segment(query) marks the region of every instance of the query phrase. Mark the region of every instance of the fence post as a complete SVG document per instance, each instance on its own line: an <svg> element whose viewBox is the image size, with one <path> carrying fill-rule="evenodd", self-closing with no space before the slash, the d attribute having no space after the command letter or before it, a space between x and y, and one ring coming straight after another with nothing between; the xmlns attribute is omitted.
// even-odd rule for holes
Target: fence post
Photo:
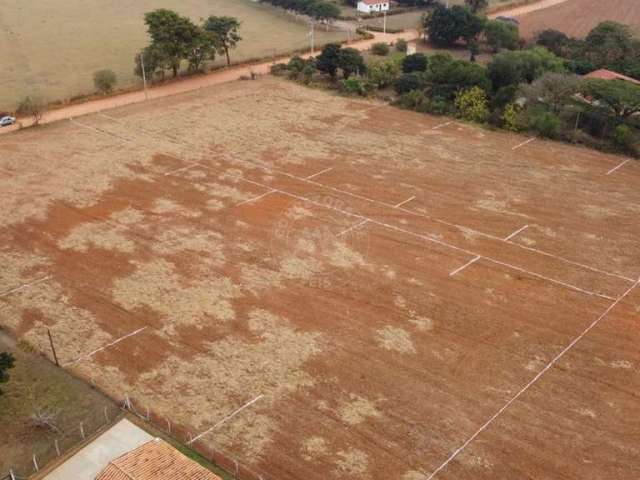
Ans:
<svg viewBox="0 0 640 480"><path fill-rule="evenodd" d="M10 474L11 480L16 480L16 478L12 469L11 468L9 472Z"/></svg>
<svg viewBox="0 0 640 480"><path fill-rule="evenodd" d="M34 453L32 458L35 471L38 472L39 470L39 469L35 453Z"/></svg>
<svg viewBox="0 0 640 480"><path fill-rule="evenodd" d="M105 420L108 425L109 422L108 411L106 405L104 408L104 412Z"/></svg>
<svg viewBox="0 0 640 480"><path fill-rule="evenodd" d="M59 447L58 439L55 439L54 442L55 447L57 454L58 458L59 456L60 458L61 454Z"/></svg>
<svg viewBox="0 0 640 480"><path fill-rule="evenodd" d="M168 432L170 435L171 431L171 424L169 420L170 419L165 420L167 421L167 426Z"/></svg>
<svg viewBox="0 0 640 480"><path fill-rule="evenodd" d="M235 472L235 478L238 479L239 475L239 468L238 463L234 458Z"/></svg>
<svg viewBox="0 0 640 480"><path fill-rule="evenodd" d="M85 434L83 426L83 422L80 422L80 432L83 439L85 439Z"/></svg>

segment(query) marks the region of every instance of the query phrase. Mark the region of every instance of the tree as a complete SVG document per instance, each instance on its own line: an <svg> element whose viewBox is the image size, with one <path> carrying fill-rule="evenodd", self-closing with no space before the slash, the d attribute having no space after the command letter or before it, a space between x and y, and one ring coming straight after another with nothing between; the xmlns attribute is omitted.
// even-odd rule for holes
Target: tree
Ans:
<svg viewBox="0 0 640 480"><path fill-rule="evenodd" d="M94 84L99 92L105 94L110 93L113 89L117 82L117 78L115 73L111 70L105 70L100 70L94 73Z"/></svg>
<svg viewBox="0 0 640 480"><path fill-rule="evenodd" d="M546 29L539 33L536 37L535 41L537 45L544 47L556 55L561 56L565 56L565 50L570 41L569 37L564 33L560 31L552 29Z"/></svg>
<svg viewBox="0 0 640 480"><path fill-rule="evenodd" d="M465 4L473 13L477 13L481 11L486 9L488 6L488 0L465 0Z"/></svg>
<svg viewBox="0 0 640 480"><path fill-rule="evenodd" d="M359 51L353 48L344 48L339 51L338 56L338 67L342 70L344 78L347 79L353 74L363 75L366 70L366 66L363 58Z"/></svg>
<svg viewBox="0 0 640 480"><path fill-rule="evenodd" d="M204 22L204 29L212 34L213 34L215 43L221 54L224 53L228 66L231 64L229 50L235 48L242 39L239 34L240 23L236 18L227 16L215 17L217 16L211 16Z"/></svg>
<svg viewBox="0 0 640 480"><path fill-rule="evenodd" d="M187 55L186 57L189 63L189 70L193 72L199 71L205 60L214 60L216 51L217 41L213 34L201 27L197 27L187 51Z"/></svg>
<svg viewBox="0 0 640 480"><path fill-rule="evenodd" d="M12 354L7 352L0 352L0 384L8 382L9 378L8 370L14 367L15 360ZM0 388L0 396L4 393Z"/></svg>
<svg viewBox="0 0 640 480"><path fill-rule="evenodd" d="M512 23L499 20L490 20L486 22L484 30L487 43L493 50L496 54L502 49L514 50L518 47L519 39L519 31L517 26Z"/></svg>
<svg viewBox="0 0 640 480"><path fill-rule="evenodd" d="M394 88L396 92L400 95L405 94L413 90L420 90L425 87L425 83L424 74L419 72L403 73L394 83Z"/></svg>
<svg viewBox="0 0 640 480"><path fill-rule="evenodd" d="M593 79L588 79L582 83L581 91L584 96L591 100L591 105L597 109L603 109L614 117L617 122L621 123L633 115L640 112L640 87L632 83L624 81Z"/></svg>
<svg viewBox="0 0 640 480"><path fill-rule="evenodd" d="M373 62L367 67L367 77L371 84L377 88L384 88L390 86L398 79L401 74L401 66L400 59L396 58L392 58L385 60L381 60Z"/></svg>
<svg viewBox="0 0 640 480"><path fill-rule="evenodd" d="M576 93L580 92L580 79L576 75L551 72L547 72L535 80L530 84L526 84L521 85L520 90L526 99L528 105L542 104L555 114L559 114Z"/></svg>
<svg viewBox="0 0 640 480"><path fill-rule="evenodd" d="M425 17L424 25L431 41L438 46L452 46L458 39L463 38L468 44L477 37L482 30L484 25L484 20L473 14L468 8L456 5L450 8L440 5L438 5L431 13Z"/></svg>
<svg viewBox="0 0 640 480"><path fill-rule="evenodd" d="M143 78L142 63L144 63L145 77L146 75L147 80L151 80L156 72L160 72L161 77L164 79L165 68L168 68L168 62L160 50L155 45L150 45L142 50L140 53L135 56L134 61L135 65L134 72L138 77Z"/></svg>
<svg viewBox="0 0 640 480"><path fill-rule="evenodd" d="M432 97L439 97L448 101L453 102L458 91L470 88L476 86L486 91L490 90L491 86L486 69L480 65L462 60L453 59L449 54L437 54L430 57L429 64L425 77L427 86Z"/></svg>
<svg viewBox="0 0 640 480"><path fill-rule="evenodd" d="M201 30L187 18L181 16L173 11L165 9L158 9L145 14L145 23L148 28L148 32L152 40L152 46L159 51L166 60L173 72L173 76L176 77L179 70L181 61L189 56L193 49L198 47Z"/></svg>
<svg viewBox="0 0 640 480"><path fill-rule="evenodd" d="M494 92L503 87L511 85L518 85L522 83L530 83L547 71L561 73L565 71L564 64L561 59L542 47L535 47L527 50L502 52L496 55L488 66L488 74L493 84Z"/></svg>
<svg viewBox="0 0 640 480"><path fill-rule="evenodd" d="M28 116L32 117L34 126L37 126L40 122L42 118L44 109L44 102L40 98L31 96L26 96L18 105L16 111L18 115L24 116Z"/></svg>
<svg viewBox="0 0 640 480"><path fill-rule="evenodd" d="M414 53L416 54L407 55L404 59L402 63L402 69L403 73L420 72L426 71L428 63L428 59L427 56L421 53Z"/></svg>
<svg viewBox="0 0 640 480"><path fill-rule="evenodd" d="M456 94L455 104L458 115L463 119L475 122L482 123L486 122L490 114L488 106L488 101L486 91L476 86L468 89L459 91L457 95Z"/></svg>
<svg viewBox="0 0 640 480"><path fill-rule="evenodd" d="M323 47L321 54L317 57L316 66L319 71L330 75L332 79L335 79L337 71L339 67L339 62L341 46L337 43L329 43Z"/></svg>
<svg viewBox="0 0 640 480"><path fill-rule="evenodd" d="M587 58L598 68L606 67L620 70L624 70L623 66L627 58L633 56L634 52L634 48L633 37L628 27L618 23L609 21L601 23L592 30L587 36L585 40Z"/></svg>

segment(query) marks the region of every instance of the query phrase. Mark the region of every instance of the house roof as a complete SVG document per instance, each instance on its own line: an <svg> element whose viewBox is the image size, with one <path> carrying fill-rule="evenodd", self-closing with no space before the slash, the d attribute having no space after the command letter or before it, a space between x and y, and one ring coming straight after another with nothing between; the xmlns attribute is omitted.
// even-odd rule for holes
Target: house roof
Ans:
<svg viewBox="0 0 640 480"><path fill-rule="evenodd" d="M388 0L358 0L361 2L367 5L374 5L387 3L390 1Z"/></svg>
<svg viewBox="0 0 640 480"><path fill-rule="evenodd" d="M154 439L110 462L104 470L97 476L95 480L173 480L177 479L186 480L220 480L220 478L211 472L185 456L166 442L160 439Z"/></svg>
<svg viewBox="0 0 640 480"><path fill-rule="evenodd" d="M620 74L616 72L605 69L601 69L592 72L584 76L587 78L601 79L608 80L621 80L630 82L635 84L640 85L640 81L630 77Z"/></svg>

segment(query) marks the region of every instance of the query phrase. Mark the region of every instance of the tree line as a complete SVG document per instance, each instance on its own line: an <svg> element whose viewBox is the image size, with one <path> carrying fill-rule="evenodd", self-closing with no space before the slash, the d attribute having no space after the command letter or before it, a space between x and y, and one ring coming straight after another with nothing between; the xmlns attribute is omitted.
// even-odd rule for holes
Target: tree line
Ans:
<svg viewBox="0 0 640 480"><path fill-rule="evenodd" d="M321 21L338 18L340 14L340 9L335 3L325 0L260 0L261 2L268 3L277 7L295 11Z"/></svg>
<svg viewBox="0 0 640 480"><path fill-rule="evenodd" d="M240 23L236 18L225 16L210 16L203 20L201 24L194 23L189 18L167 9L159 9L146 13L144 18L151 41L150 45L145 48L135 56L135 74L141 77L145 74L150 78L157 75L164 79L165 71L171 71L175 78L186 62L188 71L192 72L199 71L205 62L215 60L216 55L224 55L227 65L231 65L230 50L234 49L241 40L239 33Z"/></svg>

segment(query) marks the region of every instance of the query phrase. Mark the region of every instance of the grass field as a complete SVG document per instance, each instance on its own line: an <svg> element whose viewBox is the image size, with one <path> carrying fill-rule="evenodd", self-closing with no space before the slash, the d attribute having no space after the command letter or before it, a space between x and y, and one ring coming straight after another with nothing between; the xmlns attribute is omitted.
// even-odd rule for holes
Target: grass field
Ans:
<svg viewBox="0 0 640 480"><path fill-rule="evenodd" d="M609 0L605 2L598 0L569 0L565 3L519 17L521 24L521 33L524 38L531 38L541 31L550 28L560 30L570 36L581 38L587 35L591 29L601 22L611 20L631 26L636 33L640 35L640 7L637 0Z"/></svg>
<svg viewBox="0 0 640 480"><path fill-rule="evenodd" d="M64 367L121 400L126 392L157 415L187 429L206 446L221 449L262 474L264 479L381 479L638 478L640 474L639 330L640 310L639 163L567 145L496 132L363 100L342 98L271 77L252 82L237 82L11 134L0 139L0 199L5 209L0 221L0 319L15 335L47 353L46 327L51 328Z"/></svg>
<svg viewBox="0 0 640 480"><path fill-rule="evenodd" d="M128 86L139 81L133 74L134 54L149 43L143 19L144 13L155 8L172 8L196 21L211 14L235 16L242 21L241 35L244 39L231 56L234 61L266 57L308 46L308 27L280 10L249 0L141 0L126 4L113 0L32 0L26 3L9 0L0 0L0 110L14 108L17 101L26 95L37 94L50 101L67 99L74 96L94 92L93 72L106 68L116 72L120 86ZM347 38L342 33L318 31L318 43Z"/></svg>

